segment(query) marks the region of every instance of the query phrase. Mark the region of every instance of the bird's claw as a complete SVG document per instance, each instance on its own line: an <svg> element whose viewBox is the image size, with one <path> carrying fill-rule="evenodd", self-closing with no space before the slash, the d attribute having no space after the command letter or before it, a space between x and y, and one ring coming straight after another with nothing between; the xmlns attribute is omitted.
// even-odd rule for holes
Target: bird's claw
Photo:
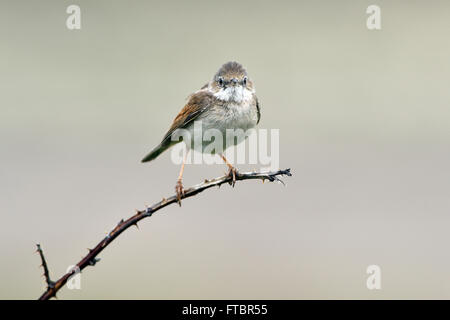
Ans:
<svg viewBox="0 0 450 320"><path fill-rule="evenodd" d="M177 203L178 201L179 206L181 206L181 198L184 196L185 192L183 185L181 180L178 180L175 187L176 194L177 198Z"/></svg>
<svg viewBox="0 0 450 320"><path fill-rule="evenodd" d="M228 183L233 187L234 187L236 182L236 177L238 173L237 169L233 167L230 167L228 174L228 176L232 178L232 180Z"/></svg>

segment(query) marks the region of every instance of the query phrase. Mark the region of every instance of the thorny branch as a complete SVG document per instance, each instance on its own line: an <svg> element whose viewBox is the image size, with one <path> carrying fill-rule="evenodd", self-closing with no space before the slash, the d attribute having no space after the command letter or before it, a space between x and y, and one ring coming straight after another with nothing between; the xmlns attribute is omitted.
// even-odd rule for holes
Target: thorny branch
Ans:
<svg viewBox="0 0 450 320"><path fill-rule="evenodd" d="M177 202L177 196L174 195L166 199L164 198L159 202L150 207L148 207L144 210L139 210L132 216L126 220L121 220L114 229L93 248L89 250L88 254L78 262L74 268L65 274L55 282L50 280L48 268L41 248L39 244L37 246L41 258L47 285L46 291L40 296L39 300L47 300L56 296L56 293L64 286L71 276L89 266L94 266L100 259L95 257L123 232L131 226L136 226L139 221L145 218L150 217L157 211L169 205ZM282 180L277 176L291 176L290 169L268 172L248 172L244 173L236 172L235 181L250 180L268 180L272 182L276 181L284 184ZM207 189L227 183L231 184L233 179L232 175L226 175L212 180L205 180L204 182L185 189L181 199L192 197Z"/></svg>

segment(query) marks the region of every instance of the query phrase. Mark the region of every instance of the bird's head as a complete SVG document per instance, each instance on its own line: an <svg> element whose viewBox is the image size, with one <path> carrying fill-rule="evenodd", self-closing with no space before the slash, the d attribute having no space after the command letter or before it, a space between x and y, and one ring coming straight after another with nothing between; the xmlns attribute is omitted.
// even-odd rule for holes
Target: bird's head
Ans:
<svg viewBox="0 0 450 320"><path fill-rule="evenodd" d="M227 102L231 102L240 103L245 100L250 100L254 91L253 84L249 78L246 71L242 65L236 62L228 62L221 67L215 75L209 86L215 97L220 100Z"/></svg>

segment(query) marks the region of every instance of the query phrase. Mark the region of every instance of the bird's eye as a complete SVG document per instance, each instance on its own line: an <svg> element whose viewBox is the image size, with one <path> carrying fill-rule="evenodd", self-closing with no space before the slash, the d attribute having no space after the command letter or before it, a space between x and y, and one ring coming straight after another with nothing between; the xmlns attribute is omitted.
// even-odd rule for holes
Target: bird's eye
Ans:
<svg viewBox="0 0 450 320"><path fill-rule="evenodd" d="M245 86L247 83L248 78L246 77L244 77L242 81L243 85Z"/></svg>
<svg viewBox="0 0 450 320"><path fill-rule="evenodd" d="M223 86L224 83L224 79L221 77L220 76L217 80L218 84L221 86Z"/></svg>

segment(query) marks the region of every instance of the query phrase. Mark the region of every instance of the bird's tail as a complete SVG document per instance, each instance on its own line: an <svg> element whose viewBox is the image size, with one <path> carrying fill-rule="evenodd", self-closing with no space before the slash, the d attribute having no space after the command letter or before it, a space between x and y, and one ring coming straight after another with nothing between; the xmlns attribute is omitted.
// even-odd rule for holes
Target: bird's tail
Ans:
<svg viewBox="0 0 450 320"><path fill-rule="evenodd" d="M141 160L142 163L151 161L155 159L162 153L172 146L178 142L179 141L175 141L167 140L169 141L164 141L162 142L157 146L148 154Z"/></svg>

